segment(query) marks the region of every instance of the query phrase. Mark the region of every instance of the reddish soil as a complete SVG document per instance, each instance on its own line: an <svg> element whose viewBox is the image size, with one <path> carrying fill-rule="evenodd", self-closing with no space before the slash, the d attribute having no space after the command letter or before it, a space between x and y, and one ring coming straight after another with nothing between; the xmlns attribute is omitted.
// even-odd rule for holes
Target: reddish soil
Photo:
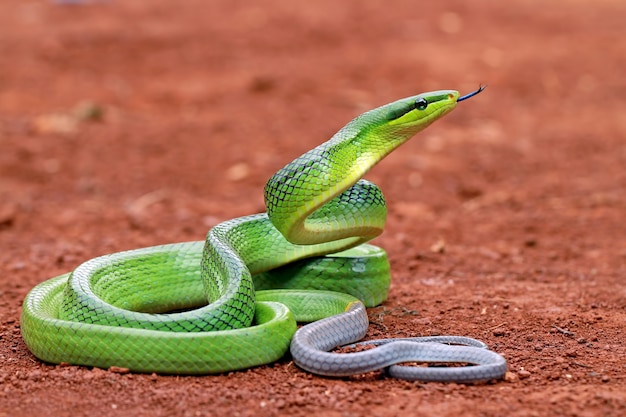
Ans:
<svg viewBox="0 0 626 417"><path fill-rule="evenodd" d="M626 416L626 88L626 3L619 0L544 2L537 0L494 2L337 1L301 2L270 0L254 5L236 1L106 1L69 5L53 1L3 0L0 11L0 416L77 416L98 414L148 416L299 416L304 415L355 416L431 415L444 416ZM264 210L261 189L271 174L295 157L329 138L337 129L362 111L417 92L448 88L469 92L482 82L490 87L389 157L367 176L386 192L390 212L387 229L375 242L389 250L394 278L388 302L371 310L370 338L453 333L481 338L510 361L506 381L465 385L396 381L375 373L343 379L320 378L298 370L288 358L273 365L218 376L188 377L124 374L89 368L43 364L32 356L21 339L19 317L22 301L31 287L99 254L171 242L202 239L208 229L219 221Z"/></svg>

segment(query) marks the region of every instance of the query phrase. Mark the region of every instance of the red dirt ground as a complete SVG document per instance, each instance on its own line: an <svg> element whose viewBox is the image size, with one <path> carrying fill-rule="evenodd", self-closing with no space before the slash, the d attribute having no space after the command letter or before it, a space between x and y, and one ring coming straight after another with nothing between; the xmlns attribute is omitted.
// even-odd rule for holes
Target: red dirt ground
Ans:
<svg viewBox="0 0 626 417"><path fill-rule="evenodd" d="M304 416L391 416L400 414L438 416L626 416L626 116L626 3L620 0L470 2L462 1L265 1L254 5L238 1L105 1L66 6L53 1L3 0L0 13L0 416L77 416L98 414L146 416ZM262 187L271 174L295 157L322 142L360 112L417 92L448 88L469 92L482 82L491 86L384 161L367 176L384 190L391 211L385 233L375 242L389 250L394 278L388 302L371 310L370 338L453 333L481 338L508 359L510 372L504 382L469 385L403 382L372 374L342 379L320 378L298 370L287 357L277 364L219 376L183 377L115 373L83 367L62 367L41 363L30 354L20 337L19 316L23 298L33 285L72 268L85 259L110 252L177 241L198 240L218 221L263 210Z"/></svg>

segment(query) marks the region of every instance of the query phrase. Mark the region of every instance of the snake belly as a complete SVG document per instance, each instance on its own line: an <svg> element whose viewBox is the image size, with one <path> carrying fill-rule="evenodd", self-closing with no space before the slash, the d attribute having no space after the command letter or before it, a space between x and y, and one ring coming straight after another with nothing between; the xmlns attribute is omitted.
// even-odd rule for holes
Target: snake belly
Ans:
<svg viewBox="0 0 626 417"><path fill-rule="evenodd" d="M360 178L390 152L455 107L460 95L454 90L443 90L402 99L358 116L326 142L299 157L272 176L264 190L267 212L226 221L209 230L205 242L188 242L138 249L95 258L78 266L75 270L37 285L25 298L21 319L22 336L32 353L45 362L105 367L118 366L134 371L179 374L205 374L236 370L276 361L291 347L292 357L301 368L323 375L338 376L384 368L402 378L431 380L396 364L408 361L445 361L474 363L473 372L453 371L437 380L478 380L500 377L507 364L482 346L463 348L442 345L428 350L429 344L402 341L385 344L364 360L357 356L323 352L341 344L361 340L368 326L365 306L376 306L386 299L390 283L389 262L383 249L364 243L382 233L386 216L385 199L377 186ZM313 322L296 333L296 320ZM418 350L418 353L397 354L398 350ZM424 355L442 348L445 354ZM356 357L352 362L338 357ZM466 344L456 339L452 343Z"/></svg>

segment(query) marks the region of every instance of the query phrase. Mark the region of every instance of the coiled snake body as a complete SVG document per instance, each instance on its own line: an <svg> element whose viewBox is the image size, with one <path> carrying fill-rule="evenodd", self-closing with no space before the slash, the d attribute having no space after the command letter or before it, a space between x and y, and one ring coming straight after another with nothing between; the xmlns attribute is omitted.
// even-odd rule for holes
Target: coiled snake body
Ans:
<svg viewBox="0 0 626 417"><path fill-rule="evenodd" d="M482 89L461 98L455 90L429 92L393 102L358 116L325 143L298 158L277 172L265 186L266 213L230 220L211 228L205 242L181 243L127 251L89 260L70 273L42 282L25 297L20 326L25 342L34 355L47 362L106 367L117 366L140 372L202 374L238 370L278 360L290 346L293 359L300 368L322 375L341 376L384 368L392 376L410 379L466 382L502 377L507 362L474 339L455 337L380 340L363 343L383 346L351 354L330 353L334 347L362 339L369 325L364 306L376 306L386 299L390 280L388 261L384 250L365 243L382 232L386 215L385 199L376 185L360 179L372 166L411 137L456 107L457 102L479 93ZM420 367L398 366L402 362L457 362L474 364L467 367ZM313 322L296 332L296 320Z"/></svg>

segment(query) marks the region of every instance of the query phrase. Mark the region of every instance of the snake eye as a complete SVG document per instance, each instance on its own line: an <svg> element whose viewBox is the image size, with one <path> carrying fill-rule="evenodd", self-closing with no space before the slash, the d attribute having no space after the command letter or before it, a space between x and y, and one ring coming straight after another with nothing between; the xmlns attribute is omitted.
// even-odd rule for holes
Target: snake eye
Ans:
<svg viewBox="0 0 626 417"><path fill-rule="evenodd" d="M428 101L426 99L422 98L418 98L415 102L415 108L418 110L422 110L426 109L428 105Z"/></svg>

